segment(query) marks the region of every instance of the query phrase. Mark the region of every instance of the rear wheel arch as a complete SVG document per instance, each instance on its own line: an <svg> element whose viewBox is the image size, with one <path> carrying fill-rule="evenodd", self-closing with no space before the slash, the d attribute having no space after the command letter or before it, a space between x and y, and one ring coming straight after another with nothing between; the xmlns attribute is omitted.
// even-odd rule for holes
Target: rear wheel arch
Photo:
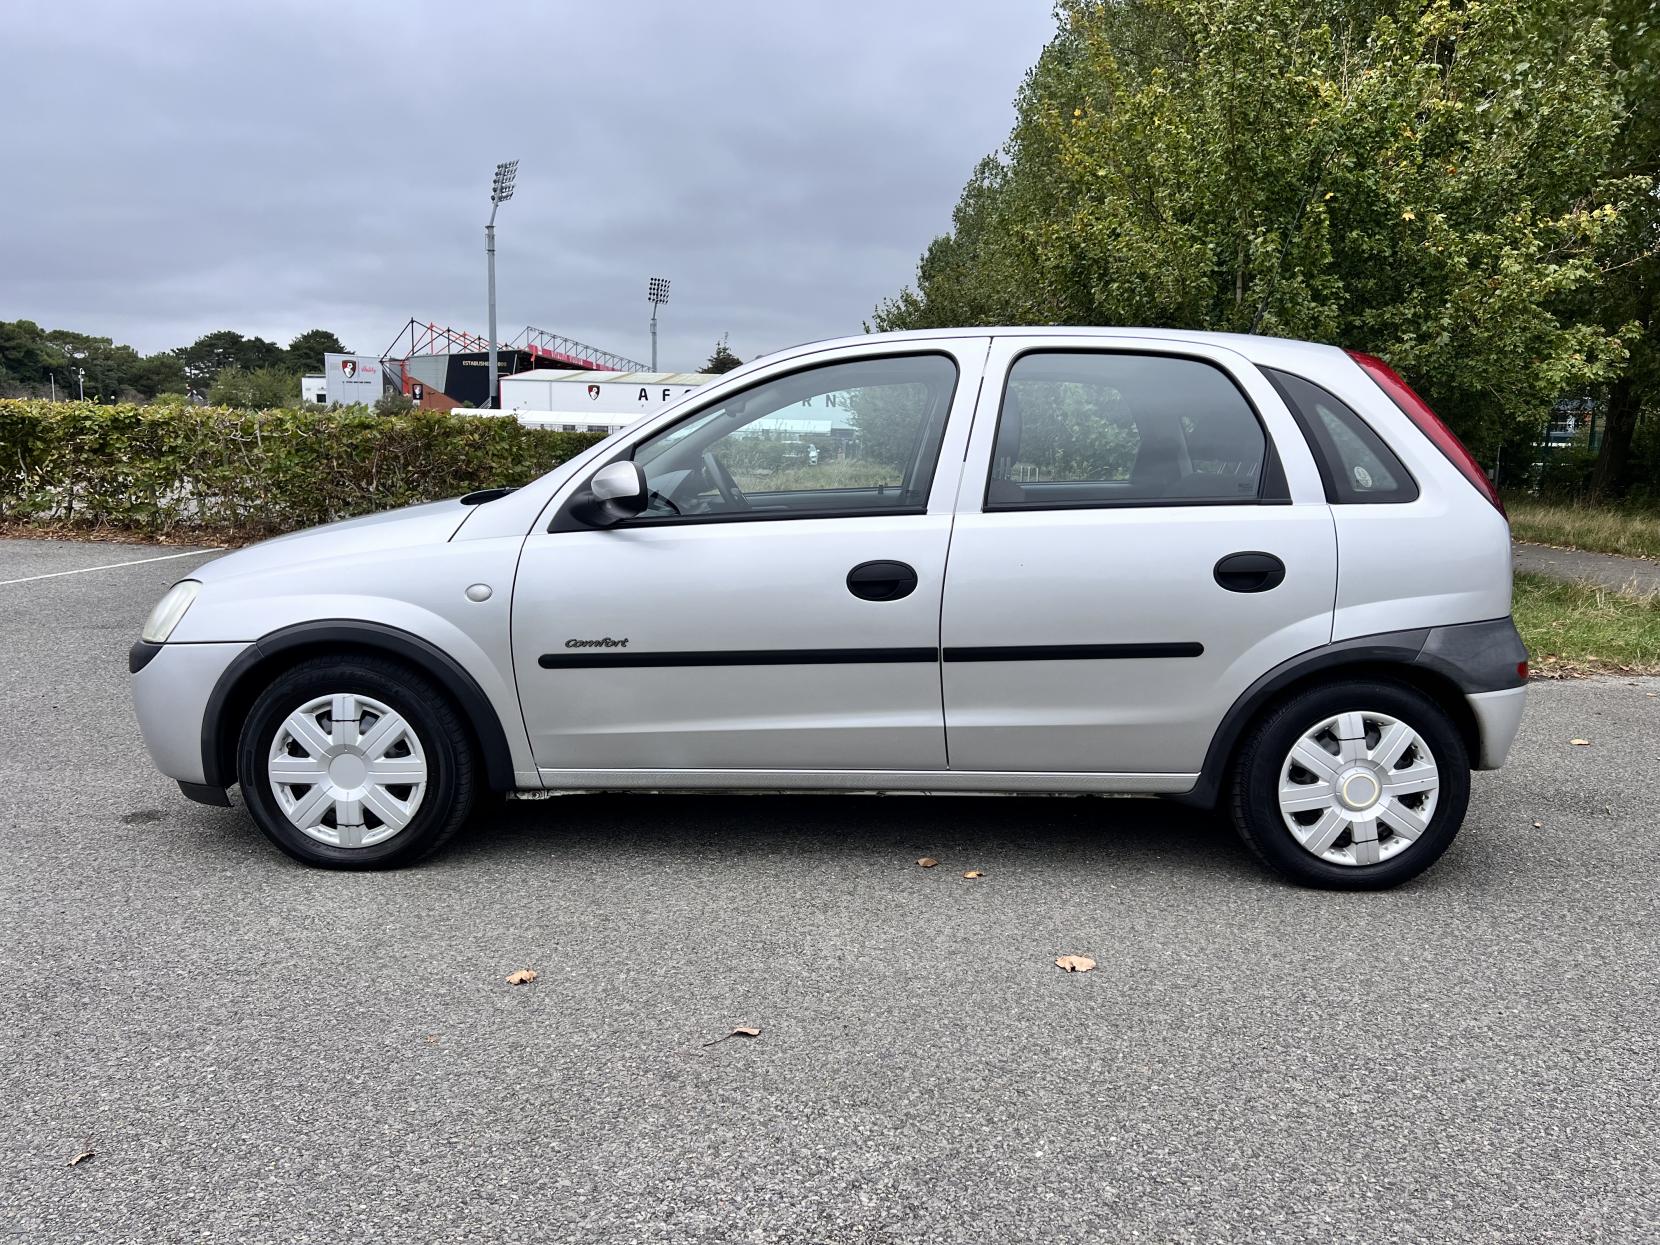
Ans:
<svg viewBox="0 0 1660 1245"><path fill-rule="evenodd" d="M489 700L472 676L454 659L426 640L397 628L359 620L319 620L280 629L251 644L225 671L209 697L202 723L202 761L207 786L223 789L236 781L237 742L243 725L259 693L285 670L316 657L370 656L398 661L429 679L445 694L468 728L488 788L497 791L511 791L515 785L511 752L501 722Z"/></svg>
<svg viewBox="0 0 1660 1245"><path fill-rule="evenodd" d="M1377 681L1400 683L1428 697L1450 717L1470 757L1480 756L1480 727L1462 689L1447 674L1417 662L1426 632L1403 635L1398 642L1364 642L1294 658L1262 677L1237 700L1213 735L1198 781L1190 791L1174 798L1181 802L1212 808L1218 806L1240 754L1254 727L1286 702L1313 688L1348 682Z"/></svg>

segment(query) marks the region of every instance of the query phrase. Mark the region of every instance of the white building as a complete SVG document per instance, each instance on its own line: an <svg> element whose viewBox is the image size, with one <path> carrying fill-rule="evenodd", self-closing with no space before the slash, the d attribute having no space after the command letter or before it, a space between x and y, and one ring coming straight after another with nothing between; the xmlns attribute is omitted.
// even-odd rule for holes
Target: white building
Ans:
<svg viewBox="0 0 1660 1245"><path fill-rule="evenodd" d="M657 412L715 378L712 374L611 372L587 370L536 369L500 379L500 405L503 413L512 413L526 425L573 431L610 433Z"/></svg>
<svg viewBox="0 0 1660 1245"><path fill-rule="evenodd" d="M374 356L333 353L325 353L325 392L328 405L362 404L371 406L381 398L385 387L385 378L381 360Z"/></svg>

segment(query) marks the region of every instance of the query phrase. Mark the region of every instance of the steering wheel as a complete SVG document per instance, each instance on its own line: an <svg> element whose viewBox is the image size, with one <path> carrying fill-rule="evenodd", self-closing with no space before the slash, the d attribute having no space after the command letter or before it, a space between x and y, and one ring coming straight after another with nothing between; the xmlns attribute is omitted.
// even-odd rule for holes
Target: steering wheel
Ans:
<svg viewBox="0 0 1660 1245"><path fill-rule="evenodd" d="M706 473L712 481L726 504L734 508L746 510L751 508L750 503L725 465L712 451L706 451L701 454Z"/></svg>

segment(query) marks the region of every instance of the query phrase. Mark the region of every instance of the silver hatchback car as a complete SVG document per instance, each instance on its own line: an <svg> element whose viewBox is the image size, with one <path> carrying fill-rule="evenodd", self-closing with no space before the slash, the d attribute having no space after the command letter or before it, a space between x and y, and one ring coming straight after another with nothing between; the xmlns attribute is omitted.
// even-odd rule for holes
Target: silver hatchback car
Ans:
<svg viewBox="0 0 1660 1245"><path fill-rule="evenodd" d="M1248 844L1269 866L1302 883L1343 888L1386 887L1418 874L1448 847L1465 815L1472 769L1501 765L1523 714L1528 658L1512 622L1508 523L1487 476L1428 407L1380 360L1327 346L1267 338L1159 330L1014 328L875 335L798 347L737 370L526 485L334 524L233 552L174 586L155 609L129 659L139 722L154 762L192 798L225 806L233 783L260 829L282 850L315 866L380 868L418 860L456 833L484 792L736 790L1137 793L1226 808Z"/></svg>

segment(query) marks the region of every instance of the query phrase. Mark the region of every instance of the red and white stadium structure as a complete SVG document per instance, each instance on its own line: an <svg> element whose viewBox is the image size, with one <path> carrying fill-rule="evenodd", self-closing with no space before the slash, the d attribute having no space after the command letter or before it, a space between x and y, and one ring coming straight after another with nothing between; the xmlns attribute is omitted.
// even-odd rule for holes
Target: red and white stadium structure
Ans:
<svg viewBox="0 0 1660 1245"><path fill-rule="evenodd" d="M398 390L426 409L445 410L460 406L483 408L495 406L497 397L489 392L488 373L489 339L481 335L411 318L380 356L385 388ZM627 374L650 373L646 364L529 325L514 338L497 346L499 375L505 377L541 368Z"/></svg>

